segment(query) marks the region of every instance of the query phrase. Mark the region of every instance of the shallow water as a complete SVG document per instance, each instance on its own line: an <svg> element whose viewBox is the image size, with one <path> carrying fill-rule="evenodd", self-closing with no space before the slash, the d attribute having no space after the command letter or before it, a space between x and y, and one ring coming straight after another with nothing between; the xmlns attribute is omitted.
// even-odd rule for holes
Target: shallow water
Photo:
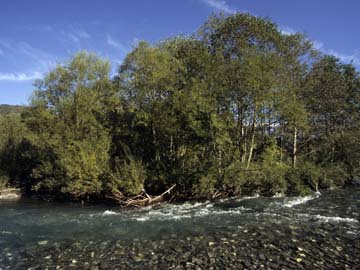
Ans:
<svg viewBox="0 0 360 270"><path fill-rule="evenodd" d="M169 204L136 210L122 210L105 206L80 206L76 204L67 204L47 203L30 200L25 200L18 202L0 202L0 269L21 269L31 267L35 269L51 268L64 269L71 267L91 269L115 268L123 262L110 261L109 256L116 253L116 244L125 248L116 259L123 258L125 263L133 260L133 264L122 264L121 269L149 266L153 268L172 268L163 259L152 265L149 261L158 252L180 257L173 264L181 269L209 269L209 266L219 269L228 268L226 252L243 249L249 243L247 250L252 250L252 254L233 255L229 260L235 260L228 269L256 268L258 262L266 269L275 269L279 266L285 269L307 269L319 255L319 269L360 269L358 258L360 257L360 188L351 188L323 192L304 197L275 197L271 198L251 197L216 202ZM218 245L223 249L211 252L220 252L217 261L207 253L202 257L202 249L212 249ZM88 248L92 250L84 265L82 252ZM286 265L283 261L276 262L281 257L275 256L279 252L290 260ZM149 260L146 255L136 256L143 247L144 251L149 252ZM189 253L183 260L190 260L190 264L180 259L187 249ZM278 244L278 252L269 248ZM147 250L150 242L155 252ZM246 267L247 259L253 263ZM101 257L101 252L109 255ZM229 242L229 247L222 245ZM70 247L69 255L65 252ZM174 251L169 251L171 245ZM51 255L45 254L51 250Z"/></svg>

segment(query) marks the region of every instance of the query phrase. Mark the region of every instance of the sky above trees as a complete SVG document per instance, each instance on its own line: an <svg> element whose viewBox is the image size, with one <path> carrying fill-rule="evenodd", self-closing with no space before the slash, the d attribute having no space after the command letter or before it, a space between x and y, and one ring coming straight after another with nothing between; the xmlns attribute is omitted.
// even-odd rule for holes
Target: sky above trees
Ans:
<svg viewBox="0 0 360 270"><path fill-rule="evenodd" d="M347 63L351 61L359 70L360 64L360 37L356 34L356 28L360 23L360 19L357 15L360 8L360 2L356 0L341 1L309 0L298 1L278 0L181 0L173 1L161 0L147 1L143 0L121 1L110 0L105 2L98 0L89 1L83 0L73 1L67 0L59 1L37 0L33 1L19 0L2 0L0 6L0 104L27 104L32 91L34 79L40 78L55 65L80 50L87 50L109 59L115 69L135 44L140 40L155 42L173 35L193 33L212 12L223 12L227 14L238 12L249 12L255 16L269 17L278 24L285 33L304 32L314 41L317 48L324 52L334 55Z"/></svg>

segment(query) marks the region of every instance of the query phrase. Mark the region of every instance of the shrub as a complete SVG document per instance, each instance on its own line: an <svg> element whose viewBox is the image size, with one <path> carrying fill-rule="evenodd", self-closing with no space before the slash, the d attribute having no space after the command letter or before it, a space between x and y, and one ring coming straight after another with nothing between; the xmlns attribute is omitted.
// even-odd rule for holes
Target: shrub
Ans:
<svg viewBox="0 0 360 270"><path fill-rule="evenodd" d="M193 186L193 193L201 197L209 197L215 193L216 188L217 180L216 176L212 173L211 172L201 177L200 177L199 181L195 184Z"/></svg>
<svg viewBox="0 0 360 270"><path fill-rule="evenodd" d="M301 178L301 170L294 168L290 168L286 173L285 177L287 182L287 193L290 195L297 195L304 196L308 195L312 192L308 185L305 185Z"/></svg>
<svg viewBox="0 0 360 270"><path fill-rule="evenodd" d="M346 171L344 167L339 164L338 164L331 166L327 166L323 168L323 172L319 182L319 186L322 188L328 188L334 186L343 186L346 181L350 178L350 176Z"/></svg>
<svg viewBox="0 0 360 270"><path fill-rule="evenodd" d="M7 187L9 181L9 177L7 175L0 171L0 191L5 188Z"/></svg>
<svg viewBox="0 0 360 270"><path fill-rule="evenodd" d="M261 193L268 195L273 195L277 193L282 193L286 191L287 183L285 177L286 173L289 168L287 164L280 162L280 149L273 140L265 150L262 156L261 169L260 167L261 173L260 175L261 179Z"/></svg>
<svg viewBox="0 0 360 270"><path fill-rule="evenodd" d="M125 195L130 196L138 194L144 190L144 184L146 176L146 171L141 161L138 161L131 157L126 161L116 161L116 163L114 171L111 175L110 183L108 183L108 187L109 187L111 191L120 191Z"/></svg>
<svg viewBox="0 0 360 270"><path fill-rule="evenodd" d="M258 190L260 185L260 176L261 172L259 170L259 166L256 164L252 164L247 168L245 164L237 160L237 161L233 162L225 168L224 173L224 181L225 189L231 191L235 194L239 194L243 193L248 194Z"/></svg>

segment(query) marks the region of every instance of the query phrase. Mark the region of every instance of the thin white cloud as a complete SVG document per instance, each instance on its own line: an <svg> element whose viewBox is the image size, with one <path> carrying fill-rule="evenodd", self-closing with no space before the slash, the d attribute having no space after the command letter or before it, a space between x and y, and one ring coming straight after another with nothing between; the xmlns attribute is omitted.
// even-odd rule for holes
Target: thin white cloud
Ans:
<svg viewBox="0 0 360 270"><path fill-rule="evenodd" d="M81 30L77 32L77 33L80 38L84 38L87 39L91 38L91 35L85 31Z"/></svg>
<svg viewBox="0 0 360 270"><path fill-rule="evenodd" d="M107 41L106 39L108 45L115 48L120 50L121 52L126 53L128 51L126 47L120 42L116 40L110 35L108 33L107 37Z"/></svg>
<svg viewBox="0 0 360 270"><path fill-rule="evenodd" d="M45 51L34 47L28 43L23 41L17 42L9 40L0 40L0 46L3 51L3 55L6 55L7 60L8 64L6 66L4 63L3 67L7 66L8 70L1 70L4 72L11 72L14 70L18 71L22 70L26 71L30 70L43 71L47 70L53 66L54 59L56 61L56 56Z"/></svg>
<svg viewBox="0 0 360 270"><path fill-rule="evenodd" d="M49 67L56 57L42 50L35 48L29 44L25 42L19 42L14 49L13 52L16 56L20 53L25 56L26 56L31 59L31 61L37 65L38 69L43 70L49 68Z"/></svg>
<svg viewBox="0 0 360 270"><path fill-rule="evenodd" d="M43 26L24 26L24 29L29 31L33 31L48 32L53 31L53 27L49 25L45 25Z"/></svg>
<svg viewBox="0 0 360 270"><path fill-rule="evenodd" d="M317 40L313 40L312 43L314 48L322 53L332 55L339 59L343 62L348 63L352 62L355 66L360 67L360 51L357 51L350 55L339 52L333 49L328 49L323 42ZM285 35L292 35L297 33L299 31L297 31L290 27L286 26L279 26L280 32Z"/></svg>
<svg viewBox="0 0 360 270"><path fill-rule="evenodd" d="M67 35L73 42L78 43L80 40L80 38L72 33L67 33Z"/></svg>
<svg viewBox="0 0 360 270"><path fill-rule="evenodd" d="M315 41L312 42L313 45L315 49L320 51L324 50L324 46L323 42L315 40Z"/></svg>
<svg viewBox="0 0 360 270"><path fill-rule="evenodd" d="M4 52L1 48L0 51L0 55L4 55Z"/></svg>
<svg viewBox="0 0 360 270"><path fill-rule="evenodd" d="M11 44L7 41L3 40L0 40L0 45L8 49L11 49L12 48Z"/></svg>
<svg viewBox="0 0 360 270"><path fill-rule="evenodd" d="M229 14L233 14L237 12L236 10L228 5L225 0L202 0L202 2L203 2L212 8L216 9L215 10L223 12Z"/></svg>
<svg viewBox="0 0 360 270"><path fill-rule="evenodd" d="M292 35L296 33L297 31L290 27L286 26L279 26L280 32L284 35Z"/></svg>
<svg viewBox="0 0 360 270"><path fill-rule="evenodd" d="M325 53L330 54L338 58L343 62L348 63L352 62L354 65L359 67L360 65L360 55L356 53L349 55L338 52L334 50L330 49L331 50L325 50Z"/></svg>
<svg viewBox="0 0 360 270"><path fill-rule="evenodd" d="M110 35L107 35L107 44L113 47L117 47L116 48L122 47L122 44L121 44L113 39Z"/></svg>
<svg viewBox="0 0 360 270"><path fill-rule="evenodd" d="M134 37L131 44L133 48L134 47L137 47L141 40L142 39L140 39L136 37Z"/></svg>
<svg viewBox="0 0 360 270"><path fill-rule="evenodd" d="M355 51L355 52L349 55L350 54L345 54L340 52L333 49L328 49L323 42L316 40L314 41L312 41L313 47L317 50L325 54L332 55L339 59L343 62L346 63L350 63L351 61L354 65L359 67L360 65L360 55L359 51Z"/></svg>
<svg viewBox="0 0 360 270"><path fill-rule="evenodd" d="M71 26L69 26L70 30L61 30L60 32L65 38L66 39L71 41L75 43L79 43L82 40L91 38L91 35L87 32L83 30L78 30Z"/></svg>
<svg viewBox="0 0 360 270"><path fill-rule="evenodd" d="M0 73L0 81L10 81L15 82L28 81L38 79L43 77L42 73L38 72L34 72L30 74L24 73Z"/></svg>

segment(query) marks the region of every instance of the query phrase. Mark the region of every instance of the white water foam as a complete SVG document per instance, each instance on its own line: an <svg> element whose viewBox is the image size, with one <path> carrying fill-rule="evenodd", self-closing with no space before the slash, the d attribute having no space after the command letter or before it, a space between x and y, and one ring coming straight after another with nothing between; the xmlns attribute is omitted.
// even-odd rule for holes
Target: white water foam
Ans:
<svg viewBox="0 0 360 270"><path fill-rule="evenodd" d="M168 205L164 208L150 210L150 211L145 213L143 212L133 216L132 218L138 221L161 220L177 220L193 218L200 218L212 215L237 215L244 214L247 209L242 206L236 208L230 209L222 209L214 208L213 204L209 203L205 205L203 203L199 204Z"/></svg>
<svg viewBox="0 0 360 270"><path fill-rule="evenodd" d="M142 222L150 220L177 220L191 218L197 214L203 211L208 212L207 209L213 206L208 202L203 203L187 203L176 205L167 204L159 208L151 209L148 211L142 211L132 216L132 219Z"/></svg>
<svg viewBox="0 0 360 270"><path fill-rule="evenodd" d="M336 217L330 216L325 216L317 214L318 215L302 214L298 214L298 216L305 217L311 219L316 219L318 222L323 223L338 223L342 222L349 223L359 223L359 221L355 219L351 218L345 218L334 216Z"/></svg>
<svg viewBox="0 0 360 270"><path fill-rule="evenodd" d="M111 210L107 210L103 212L96 214L90 214L90 217L103 216L101 217L112 216L118 216L126 220L134 220L139 222L154 221L166 221L186 219L195 218L200 218L209 216L230 215L234 216L238 215L242 215L248 212L249 209L242 206L234 208L224 209L217 207L213 203L209 201L203 202L188 202L180 204L166 204L159 206L151 206L139 209L138 211L128 213L122 212L116 212ZM248 196L235 199L226 199L222 202L231 201L229 200L238 202L240 201L258 198L260 196L256 193L255 196Z"/></svg>
<svg viewBox="0 0 360 270"><path fill-rule="evenodd" d="M194 218L200 218L212 215L236 215L243 214L247 209L242 206L235 208L231 209L227 209L215 208L213 203L207 202L202 203L196 203L172 204L168 204L158 208L154 208L147 211L140 210L140 211L128 216L127 215L123 215L124 218L141 222L157 220L158 221L166 221L186 219ZM114 212L108 210L102 215L110 215L121 214Z"/></svg>
<svg viewBox="0 0 360 270"><path fill-rule="evenodd" d="M143 216L145 217L141 217L135 218L136 221L143 222L147 221L151 218L147 217Z"/></svg>
<svg viewBox="0 0 360 270"><path fill-rule="evenodd" d="M9 235L14 234L14 233L7 231L3 231L5 230L1 231L0 230L0 234Z"/></svg>
<svg viewBox="0 0 360 270"><path fill-rule="evenodd" d="M110 210L107 210L103 212L102 215L105 216L117 215L121 214Z"/></svg>
<svg viewBox="0 0 360 270"><path fill-rule="evenodd" d="M165 204L161 206L150 206L142 208L135 212L128 213L122 212L118 212L110 210L106 210L103 212L89 215L91 218L100 216L104 217L109 216L118 216L126 220L134 220L140 222L156 220L164 221L173 220L189 219L194 217L199 218L208 216L213 215L240 215L245 213L248 209L242 206L234 208L228 209L223 209L214 207L214 204L209 201L203 202L188 202L180 204ZM254 196L242 197L235 200L233 198L229 199L219 200L223 202L233 200L238 202L240 201L257 198L261 195L255 194Z"/></svg>
<svg viewBox="0 0 360 270"><path fill-rule="evenodd" d="M196 218L200 218L213 215L243 215L250 209L240 206L235 208L225 209L214 207L213 203L207 201L205 202L200 202L194 203L188 202L181 204L166 204L159 207L147 207L139 210L128 215L124 213L107 210L100 215L105 216L113 216L118 215L127 220L134 220L140 222L152 221L156 220L161 221L166 221ZM303 197L285 198L285 202L282 202L281 205L290 208L296 205L303 204L320 196L320 194L314 194L314 195ZM258 198L259 195L248 197L243 197L233 200L237 202L245 200Z"/></svg>
<svg viewBox="0 0 360 270"><path fill-rule="evenodd" d="M351 218L334 217L324 216L320 215L316 215L313 217L320 220L318 221L325 222L341 222L354 223L358 223L359 221L355 219Z"/></svg>
<svg viewBox="0 0 360 270"><path fill-rule="evenodd" d="M319 197L320 197L321 194L320 193L316 193L313 195L301 197L288 198L284 204L283 205L290 208L294 206L307 203L307 202L315 199Z"/></svg>
<svg viewBox="0 0 360 270"><path fill-rule="evenodd" d="M285 197L285 194L280 192L278 193L276 193L276 194L271 197L273 198L280 198Z"/></svg>
<svg viewBox="0 0 360 270"><path fill-rule="evenodd" d="M260 196L257 192L255 195L251 196L246 196L238 198L235 200L233 201L240 202L246 200L259 198ZM232 200L231 198L230 200Z"/></svg>

